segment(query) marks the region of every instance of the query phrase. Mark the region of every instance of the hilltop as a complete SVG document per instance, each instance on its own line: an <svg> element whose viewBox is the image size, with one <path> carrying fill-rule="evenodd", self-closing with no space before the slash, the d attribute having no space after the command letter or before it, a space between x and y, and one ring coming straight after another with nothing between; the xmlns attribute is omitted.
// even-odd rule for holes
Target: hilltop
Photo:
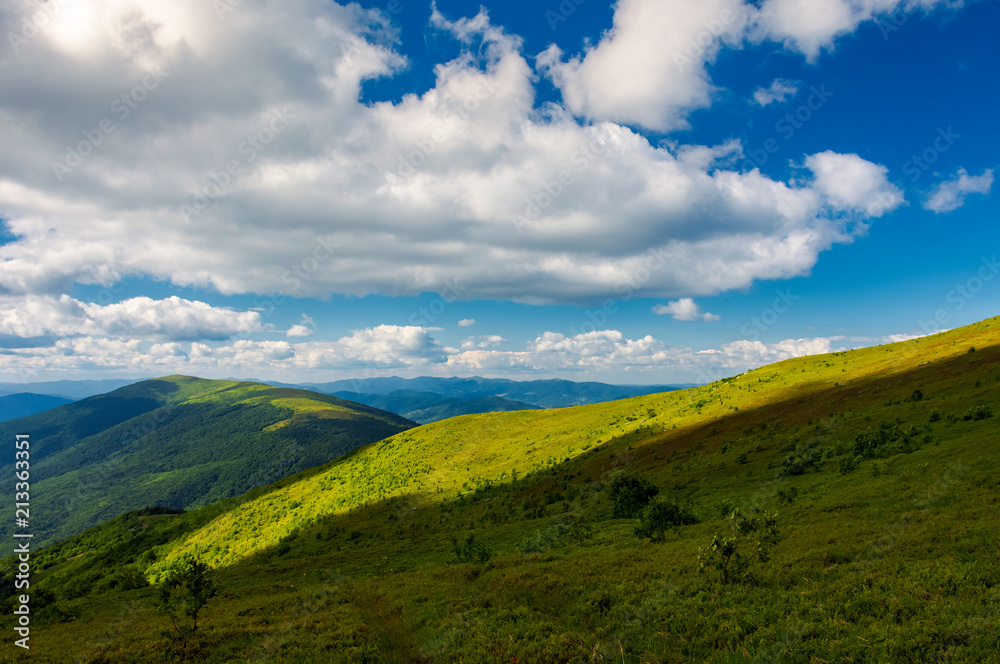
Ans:
<svg viewBox="0 0 1000 664"><path fill-rule="evenodd" d="M15 433L31 435L32 523L35 540L41 544L65 538L125 512L149 505L188 510L234 496L299 471L322 463L413 426L413 422L387 412L317 393L246 382L208 380L185 376L172 376L140 382L31 416L0 423L0 436L12 440ZM0 534L7 535L13 518L12 508L6 505ZM0 472L13 473L12 467L6 463Z"/></svg>
<svg viewBox="0 0 1000 664"><path fill-rule="evenodd" d="M415 428L246 494L183 515L128 515L43 551L41 587L51 593L49 627L38 629L39 657L57 661L78 644L80 661L181 661L186 655L203 661L484 662L922 661L995 662L1000 570L996 427L1000 406L1000 317L963 328L907 342L785 361L697 388L571 408L461 416ZM144 626L165 624L151 607L154 584L188 553L210 564L222 594L205 609L203 632L181 650ZM636 511L656 491L653 508Z"/></svg>

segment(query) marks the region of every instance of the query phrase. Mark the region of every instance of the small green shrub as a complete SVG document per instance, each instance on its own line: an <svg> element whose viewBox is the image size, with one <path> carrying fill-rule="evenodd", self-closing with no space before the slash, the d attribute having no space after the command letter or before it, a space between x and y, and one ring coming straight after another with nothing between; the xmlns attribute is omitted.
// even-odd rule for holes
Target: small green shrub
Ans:
<svg viewBox="0 0 1000 664"><path fill-rule="evenodd" d="M698 548L699 572L710 574L718 573L721 583L750 583L758 581L753 568L770 560L770 549L782 538L777 522L777 515L767 512L751 516L743 516L737 508L727 519L733 535L723 539L716 534L707 548Z"/></svg>
<svg viewBox="0 0 1000 664"><path fill-rule="evenodd" d="M642 508L646 506L654 496L659 493L659 489L645 477L640 475L618 477L612 482L609 493L613 501L612 518L634 518Z"/></svg>
<svg viewBox="0 0 1000 664"><path fill-rule="evenodd" d="M462 543L456 543L454 548L455 562L466 563L485 563L493 556L493 552L483 543L476 540L474 534L470 533Z"/></svg>
<svg viewBox="0 0 1000 664"><path fill-rule="evenodd" d="M683 525L697 524L697 519L690 507L680 505L676 502L663 496L656 496L638 513L639 524L635 531L636 536L656 540L662 540L667 530Z"/></svg>
<svg viewBox="0 0 1000 664"><path fill-rule="evenodd" d="M976 421L986 419L992 417L993 415L992 409L988 406L984 405L980 405L969 408L962 416L962 420L967 421Z"/></svg>

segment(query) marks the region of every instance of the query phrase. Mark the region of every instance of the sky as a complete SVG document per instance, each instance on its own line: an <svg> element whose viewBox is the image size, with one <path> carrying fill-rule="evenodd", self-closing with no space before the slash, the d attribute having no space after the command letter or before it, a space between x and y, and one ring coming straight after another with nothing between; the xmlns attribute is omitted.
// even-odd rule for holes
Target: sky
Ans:
<svg viewBox="0 0 1000 664"><path fill-rule="evenodd" d="M0 0L0 380L10 382L184 374L307 382L389 375L492 376L518 379L559 378L649 384L707 382L781 359L913 338L998 315L1000 213L992 182L1000 160L998 2L950 0L558 0L494 2L398 0L344 4L322 0Z"/></svg>

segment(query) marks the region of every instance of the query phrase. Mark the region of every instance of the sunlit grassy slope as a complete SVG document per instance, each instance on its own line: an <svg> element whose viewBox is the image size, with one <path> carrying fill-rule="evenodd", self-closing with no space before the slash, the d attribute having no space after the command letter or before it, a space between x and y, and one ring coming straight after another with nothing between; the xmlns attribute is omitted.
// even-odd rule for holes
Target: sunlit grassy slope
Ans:
<svg viewBox="0 0 1000 664"><path fill-rule="evenodd" d="M39 553L40 587L55 594L38 616L36 661L450 662L998 662L1000 457L1000 317L964 328L903 343L782 362L704 387L568 409L466 416L419 427L238 497L181 515L128 515ZM168 623L152 609L155 589L142 587L187 552L210 562L222 594L206 608L201 635L179 644L159 636ZM717 535L730 535L726 516L738 507L746 515L775 512L782 537L749 581L732 583L699 570L698 555ZM691 507L699 523L678 527L659 542L635 536L636 520L612 518L608 487L615 478L642 475L664 495ZM471 534L492 556L488 563L456 562L456 547ZM890 444L866 453L882 431Z"/></svg>
<svg viewBox="0 0 1000 664"><path fill-rule="evenodd" d="M16 433L31 435L31 470L36 518L30 522L39 543L66 537L129 510L153 504L190 509L240 494L253 487L268 484L288 474L316 465L414 425L393 414L316 393L249 382L207 380L183 376L173 376L139 383L29 417L0 423L0 436L11 440ZM13 519L12 506L4 505L0 535L6 535ZM11 474L7 465L0 472Z"/></svg>
<svg viewBox="0 0 1000 664"><path fill-rule="evenodd" d="M740 421L736 414L781 402L789 405L785 424L805 422L824 412L836 413L855 401L867 402L863 388L852 388L877 376L882 382L931 362L966 354L971 346L993 346L1000 337L1000 326L995 319L957 332L867 349L784 361L705 387L573 408L463 416L419 427L389 438L250 501L221 516L168 554L168 558L200 549L212 566L229 564L273 544L296 529L324 515L342 513L360 505L403 496L420 501L434 501L459 495L483 484L508 482L515 476L548 469L585 454L595 455L607 443L627 437L636 444L672 447L689 433L724 419ZM293 502L299 503L293 511L283 507Z"/></svg>

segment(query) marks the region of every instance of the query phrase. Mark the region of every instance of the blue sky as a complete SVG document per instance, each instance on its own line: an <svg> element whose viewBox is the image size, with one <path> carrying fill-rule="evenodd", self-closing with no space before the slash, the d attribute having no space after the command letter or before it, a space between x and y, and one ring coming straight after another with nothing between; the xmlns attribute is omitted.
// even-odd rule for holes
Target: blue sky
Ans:
<svg viewBox="0 0 1000 664"><path fill-rule="evenodd" d="M403 0L345 5L317 0L176 2L154 7L128 0L80 0L74 3L8 2L0 12L0 133L0 380L27 381L180 373L309 381L373 375L479 375L639 383L704 382L787 357L883 343L962 325L998 314L998 207L992 187L1000 146L997 126L1000 6L993 2L817 0L745 3L738 0L503 3Z"/></svg>

